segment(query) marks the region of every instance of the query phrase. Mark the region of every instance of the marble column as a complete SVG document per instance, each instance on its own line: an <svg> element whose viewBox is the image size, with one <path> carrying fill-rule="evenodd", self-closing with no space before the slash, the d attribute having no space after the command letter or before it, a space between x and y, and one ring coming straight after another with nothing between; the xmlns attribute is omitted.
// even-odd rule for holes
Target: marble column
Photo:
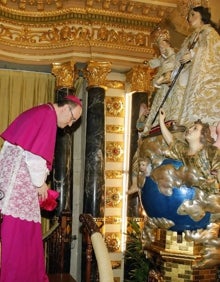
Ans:
<svg viewBox="0 0 220 282"><path fill-rule="evenodd" d="M132 96L132 113L131 128L130 157L130 180L129 182L131 183L133 160L136 156L137 150L137 144L139 136L138 137L138 132L136 126L136 122L138 118L141 104L142 103L148 104L148 100L147 93L145 92L135 92ZM135 194L129 196L128 199L128 203L127 216L130 217L142 217L142 207L138 196L136 192Z"/></svg>
<svg viewBox="0 0 220 282"><path fill-rule="evenodd" d="M73 135L72 133L74 128L70 128L59 129L58 127L56 142L55 153L53 167L53 186L60 194L59 201L59 205L57 209L57 213L58 217L63 211L71 211L72 209L72 160L72 155ZM55 97L56 102L64 97L68 95L74 94L73 80L74 78L74 62L66 62L68 63L54 64L53 65L52 73L56 75L56 99Z"/></svg>
<svg viewBox="0 0 220 282"><path fill-rule="evenodd" d="M85 162L84 185L84 202L83 213L87 213L91 214L95 221L100 220L104 217L104 208L105 202L104 200L105 184L104 176L105 156L105 84L106 77L110 69L110 64L105 62L100 62L90 61L87 66L84 74L88 82L87 92L88 90L87 117L86 140ZM91 253L91 244L89 236L85 234L82 246L82 281L87 281L88 277L92 281L96 281L97 269L95 258ZM89 270L89 273L85 274L85 269Z"/></svg>
<svg viewBox="0 0 220 282"><path fill-rule="evenodd" d="M56 215L59 219L60 223L60 227L57 229L57 233L54 237L55 242L51 242L53 247L56 251L56 253L59 257L59 261L53 254L53 251L50 255L50 268L52 273L69 273L70 269L70 260L72 236L72 201L73 177L72 173L73 157L73 132L76 125L75 123L71 129L58 129L57 133L55 151L52 175L52 188L60 193L58 206L56 210ZM55 63L52 68L52 72L56 77L55 103L67 95L75 94L73 85L74 81L74 63L71 61L66 63Z"/></svg>
<svg viewBox="0 0 220 282"><path fill-rule="evenodd" d="M153 90L152 83L151 83L153 71L146 65L142 64L143 65L138 65L134 67L128 72L127 77L127 81L130 85L130 91L134 92L132 96L132 104L131 127L131 131L130 154L130 184L132 181L131 177L132 175L132 169L133 159L136 157L138 136L138 132L136 128L136 123L139 116L140 106L143 102L147 105L149 105L150 96ZM142 209L140 201L137 193L136 193L128 197L128 203L127 216L133 218L142 217Z"/></svg>
<svg viewBox="0 0 220 282"><path fill-rule="evenodd" d="M85 74L88 81L88 89L87 121L86 140L85 172L84 181L84 213L89 213L96 218L104 216L103 209L104 211L104 193L105 185L104 178L105 140L105 108L104 104L105 96L105 83L107 74L110 72L110 63L106 62L98 62L90 61L87 66Z"/></svg>
<svg viewBox="0 0 220 282"><path fill-rule="evenodd" d="M87 112L86 151L85 165L84 192L84 213L91 213L95 217L103 217L102 209L103 203L102 198L104 191L104 129L105 122L104 109L104 104L105 90L100 87L94 87L88 89L88 108Z"/></svg>

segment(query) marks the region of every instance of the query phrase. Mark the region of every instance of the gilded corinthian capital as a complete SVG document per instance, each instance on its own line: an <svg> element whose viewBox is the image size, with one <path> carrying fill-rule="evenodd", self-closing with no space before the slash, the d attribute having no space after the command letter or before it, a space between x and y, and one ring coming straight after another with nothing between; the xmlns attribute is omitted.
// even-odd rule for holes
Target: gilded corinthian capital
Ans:
<svg viewBox="0 0 220 282"><path fill-rule="evenodd" d="M105 88L106 86L106 78L108 74L111 70L111 63L109 62L102 62L90 61L87 66L85 71L84 74L87 79L89 87L98 86Z"/></svg>
<svg viewBox="0 0 220 282"><path fill-rule="evenodd" d="M72 88L74 83L74 62L72 61L68 61L70 62L60 63L53 63L52 66L52 74L55 75L56 79L56 87L57 89L65 87L68 88Z"/></svg>
<svg viewBox="0 0 220 282"><path fill-rule="evenodd" d="M151 81L153 77L153 71L146 65L137 65L128 72L126 78L128 83L130 83L131 87L131 91L140 92L152 92L152 85Z"/></svg>

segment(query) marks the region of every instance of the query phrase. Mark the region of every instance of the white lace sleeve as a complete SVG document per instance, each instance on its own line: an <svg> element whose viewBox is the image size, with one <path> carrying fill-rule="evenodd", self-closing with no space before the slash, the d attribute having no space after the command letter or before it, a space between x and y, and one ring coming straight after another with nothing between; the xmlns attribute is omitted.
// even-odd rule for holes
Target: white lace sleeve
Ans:
<svg viewBox="0 0 220 282"><path fill-rule="evenodd" d="M49 172L49 171L46 165L46 160L39 156L27 151L25 151L25 158L27 165L31 178L33 185L37 186L38 187L42 186L46 179Z"/></svg>

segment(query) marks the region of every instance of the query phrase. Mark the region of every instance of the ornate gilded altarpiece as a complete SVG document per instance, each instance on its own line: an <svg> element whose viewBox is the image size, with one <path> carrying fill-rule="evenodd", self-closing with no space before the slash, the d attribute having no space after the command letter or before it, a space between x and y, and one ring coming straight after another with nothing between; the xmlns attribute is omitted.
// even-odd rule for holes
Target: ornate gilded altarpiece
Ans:
<svg viewBox="0 0 220 282"><path fill-rule="evenodd" d="M60 65L66 71L70 63L70 74L75 62L87 64L86 75L90 85L93 71L99 69L100 63L93 65L93 61L107 62L107 67L112 71L126 72L131 91L151 92L149 72L144 62L152 58L155 54L154 45L150 35L159 26L166 25L168 19L172 24L177 32L184 34L188 33L185 17L185 12L188 7L188 1L170 0L141 0L137 1L117 0L0 0L0 60L7 62L31 65L43 65L54 66L52 71L57 79L57 85L61 86L55 70L60 73ZM105 219L106 225L116 226L121 224L121 217L117 213L111 214L112 209L120 210L123 203L120 182L123 172L117 165L123 162L124 151L123 142L124 126L123 122L125 101L124 96L125 90L124 81L111 81L104 78L104 84L101 80L101 86L108 88L106 95L106 113L108 120L106 124L106 137L110 136L106 143L106 162L110 166L105 170L105 175L108 180L106 188L106 209L110 210ZM121 235L117 228L110 232L108 228L105 237L110 252L117 254L121 249ZM113 261L120 269L121 257L114 256ZM115 281L120 281L120 273L115 275ZM100 85L100 75L95 77ZM111 168L112 163L117 169ZM67 62L67 68L62 66ZM92 64L92 71L88 70ZM65 81L61 80L61 84L65 84ZM111 122L117 118L117 122ZM112 179L120 181L114 181L114 186ZM103 64L100 69L103 70Z"/></svg>

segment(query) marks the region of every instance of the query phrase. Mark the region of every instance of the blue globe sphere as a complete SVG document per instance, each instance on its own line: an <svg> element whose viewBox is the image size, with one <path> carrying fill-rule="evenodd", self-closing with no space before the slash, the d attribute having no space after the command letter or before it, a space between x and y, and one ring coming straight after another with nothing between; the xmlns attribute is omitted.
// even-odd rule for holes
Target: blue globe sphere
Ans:
<svg viewBox="0 0 220 282"><path fill-rule="evenodd" d="M149 217L160 218L165 218L172 221L175 225L170 228L169 230L180 232L182 232L185 230L195 230L199 229L206 228L210 221L210 213L207 212L203 218L199 221L195 221L187 215L181 215L177 214L177 210L182 203L186 200L190 200L194 198L195 194L195 188L191 187L182 186L173 188L173 192L171 196L167 196L161 193L158 188L156 183L152 179L151 177L147 177L141 194L143 206L146 212ZM166 159L162 164L171 164L177 169L182 166L182 162L170 159Z"/></svg>

